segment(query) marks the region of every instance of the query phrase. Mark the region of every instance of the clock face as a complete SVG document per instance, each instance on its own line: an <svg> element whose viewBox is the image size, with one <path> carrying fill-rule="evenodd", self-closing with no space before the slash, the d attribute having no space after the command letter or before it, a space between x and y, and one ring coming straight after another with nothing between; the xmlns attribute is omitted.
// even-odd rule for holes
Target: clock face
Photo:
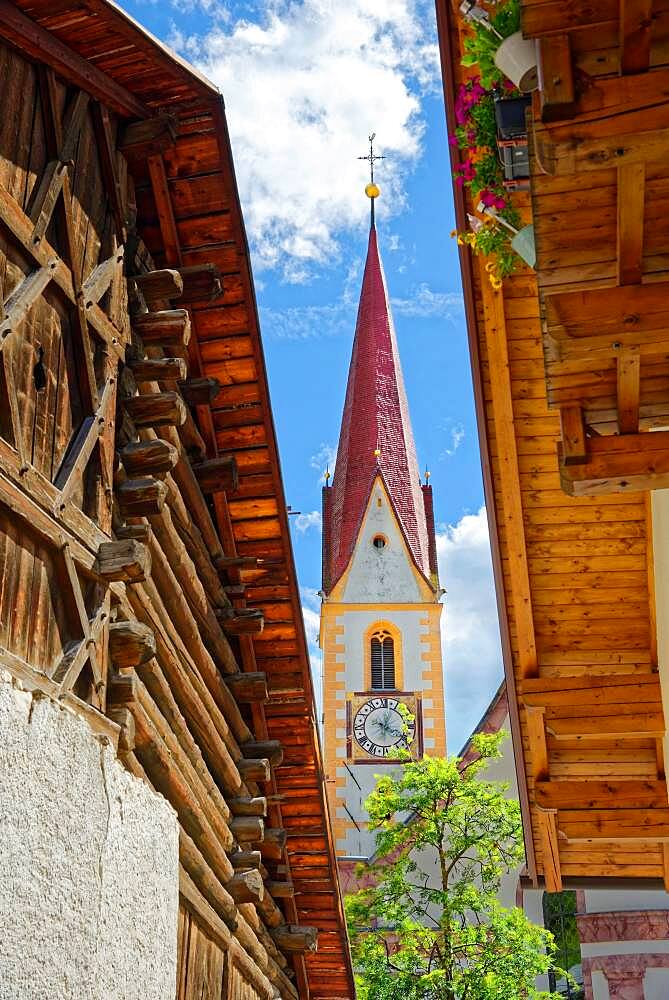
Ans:
<svg viewBox="0 0 669 1000"><path fill-rule="evenodd" d="M396 698L380 696L370 698L358 705L353 720L353 736L359 747L369 755L380 758L393 757L398 750L407 750L415 738L415 719L406 722L399 710L400 701Z"/></svg>

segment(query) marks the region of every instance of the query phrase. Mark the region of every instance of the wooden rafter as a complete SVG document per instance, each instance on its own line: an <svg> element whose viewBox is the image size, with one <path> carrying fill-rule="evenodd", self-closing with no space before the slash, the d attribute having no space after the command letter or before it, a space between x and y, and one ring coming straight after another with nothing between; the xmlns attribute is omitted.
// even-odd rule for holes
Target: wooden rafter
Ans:
<svg viewBox="0 0 669 1000"><path fill-rule="evenodd" d="M645 72L649 69L651 41L653 0L620 0L619 37L621 73L628 75Z"/></svg>

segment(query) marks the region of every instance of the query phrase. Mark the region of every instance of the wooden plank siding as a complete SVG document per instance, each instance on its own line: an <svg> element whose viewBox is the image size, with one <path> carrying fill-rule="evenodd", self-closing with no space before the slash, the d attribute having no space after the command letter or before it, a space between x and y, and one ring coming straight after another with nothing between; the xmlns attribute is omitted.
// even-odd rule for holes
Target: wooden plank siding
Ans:
<svg viewBox="0 0 669 1000"><path fill-rule="evenodd" d="M629 492L577 499L563 493L557 455L561 419L546 384L541 304L536 274L525 267L506 280L500 293L493 292L481 260L461 250L473 371L503 639L512 728L530 874L554 891L571 878L628 877L663 879L667 810L663 758L657 743L665 729L656 665L651 539L646 494ZM587 185L567 177L534 177L533 197L518 192L512 197L527 223L534 220L540 252L539 277L545 289L613 283L616 270L616 192L614 170L589 173ZM449 126L452 131L455 90L461 78L462 26L456 3L437 4ZM455 188L459 226L470 208L459 189ZM570 16L571 5L562 3L542 7L558 11L560 25ZM574 16L585 7L574 5Z"/></svg>
<svg viewBox="0 0 669 1000"><path fill-rule="evenodd" d="M178 466L165 478L166 509L150 514L151 581L127 591L112 591L124 618L143 620L160 636L155 665L141 674L140 700L131 707L145 742L123 756L129 768L144 777L146 735L168 719L164 736L170 754L179 754L168 728L212 785L206 814L222 840L209 846L225 873L229 811L216 787L220 769L230 766L234 778L245 741L280 740L284 756L264 790L252 781L240 784L242 793L268 795L267 827L287 831L287 848L262 859L267 879L292 882L294 889L276 908L269 894L265 912L246 902L235 908L237 929L231 932L184 869L181 884L179 997L265 998L270 980L283 996L330 1000L351 1000L355 993L323 781L313 691L247 246L222 100L215 88L104 0L66 0L55 5L44 0L20 0L7 6L28 20L0 19L0 75L23 115L0 124L0 222L4 195L26 211L47 165L34 66L15 52L22 39L31 57L87 83L96 99L88 109L71 178L77 257L84 278L104 259L118 219L108 169L99 158L105 128L115 157L125 126L109 109L129 118L171 113L175 141L147 156L126 145L116 162L118 189L127 192L127 217L136 220L140 255L149 270L214 265L222 279L222 294L204 298L195 291L167 304L187 309L191 340L184 351L189 378L217 378L221 388L212 404L192 406L181 426L142 432L142 441L165 440L179 452ZM48 373L59 372L42 395L31 391L32 367L16 388L25 411L23 450L34 474L52 479L85 410L73 363L58 340L64 276L59 271L21 337L22 350L33 358L38 328ZM0 559L18 568L0 599L3 644L28 665L59 656L69 637L57 587L45 592L55 575L37 522L34 537L4 514L11 495L0 488ZM202 495L195 479L199 463L222 456L235 457L239 488ZM235 705L218 670L266 673L269 701ZM318 928L318 950L286 958L273 944L270 932L277 922ZM104 314L129 338L128 303L123 289L112 288L92 311L98 327L105 332ZM0 226L0 282L5 303L26 272L19 246L4 254L5 227ZM187 713L182 700L200 675L206 679L197 696L226 706L219 715L212 704L211 733ZM224 634L226 614L253 611L262 615L263 630L253 635ZM49 619L48 640L38 651L31 649L31 629L18 626L34 619L37 607ZM62 522L78 544L83 500L75 491ZM163 678L179 683L176 662L190 680L172 703ZM106 510L96 542L111 538L111 512ZM142 383L147 391L176 392L176 382ZM182 828L181 861L193 851L186 826ZM220 559L240 559L248 564L220 569ZM55 92L64 112L66 86L58 81ZM192 735L178 728L179 711L183 711ZM214 600L224 586L232 588L231 599ZM85 545L74 553L90 570ZM0 438L12 435L5 411ZM130 516L126 527L142 530L141 519ZM115 346L114 364L123 359L124 344ZM166 618L167 592L175 597ZM109 94L109 108L99 103L101 94ZM110 731L117 740L120 727L109 722ZM192 774L184 757L181 771Z"/></svg>

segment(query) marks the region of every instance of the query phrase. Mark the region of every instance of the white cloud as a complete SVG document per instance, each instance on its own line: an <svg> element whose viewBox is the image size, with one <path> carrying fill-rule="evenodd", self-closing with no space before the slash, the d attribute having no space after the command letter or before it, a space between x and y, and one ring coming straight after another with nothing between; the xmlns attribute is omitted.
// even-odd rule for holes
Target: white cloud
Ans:
<svg viewBox="0 0 669 1000"><path fill-rule="evenodd" d="M313 528L320 530L322 525L322 519L320 511L314 510L307 513L298 513L293 520L295 527L298 532L303 534Z"/></svg>
<svg viewBox="0 0 669 1000"><path fill-rule="evenodd" d="M317 712L317 718L320 726L322 715L322 693L323 689L322 666L322 655L318 644L320 625L320 597L315 589L302 586L301 591L303 616L309 651L311 670L314 687L314 694Z"/></svg>
<svg viewBox="0 0 669 1000"><path fill-rule="evenodd" d="M441 584L446 590L442 638L445 679L446 712L449 748L451 752L458 752L483 714L502 679L503 668L486 511L482 507L477 514L464 515L457 524L445 526L436 536Z"/></svg>
<svg viewBox="0 0 669 1000"><path fill-rule="evenodd" d="M380 218L404 206L404 179L419 157L424 126L421 116L421 95L437 86L439 74L433 12L428 0L392 0L380 5L374 0L274 0L263 9L260 20L215 18L207 34L187 37L176 25L170 42L191 58L224 93L246 221L258 267L278 267L287 281L301 282L339 253L337 238L343 231L365 223L370 209L362 190L368 176L366 164L357 158L367 152L367 134L377 131L377 151L388 157L376 168L383 195L378 204Z"/></svg>
<svg viewBox="0 0 669 1000"><path fill-rule="evenodd" d="M397 314L417 318L439 317L444 318L453 318L462 314L463 308L463 298L461 293L443 292L436 292L430 289L426 283L421 283L412 295L407 298L391 298L391 304L393 309Z"/></svg>
<svg viewBox="0 0 669 1000"><path fill-rule="evenodd" d="M329 443L322 442L319 449L310 459L310 467L319 472L319 478L318 483L325 484L325 474L328 469L332 476L336 462L337 448Z"/></svg>
<svg viewBox="0 0 669 1000"><path fill-rule="evenodd" d="M465 431L462 424L458 423L450 428L451 446L445 449L439 458L452 457L457 451L465 437Z"/></svg>

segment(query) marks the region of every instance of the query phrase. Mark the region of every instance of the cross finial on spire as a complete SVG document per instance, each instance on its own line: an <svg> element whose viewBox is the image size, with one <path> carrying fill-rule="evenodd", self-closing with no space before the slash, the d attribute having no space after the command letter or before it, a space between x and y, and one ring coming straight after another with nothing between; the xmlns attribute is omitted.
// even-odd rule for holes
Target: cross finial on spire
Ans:
<svg viewBox="0 0 669 1000"><path fill-rule="evenodd" d="M371 213L371 226L374 227L375 217L374 202L380 191L374 180L374 166L375 162L386 158L385 156L374 154L373 143L377 133L373 133L368 137L370 148L370 152L365 156L358 157L358 159L368 161L370 166L370 183L366 186L365 191L370 199Z"/></svg>

